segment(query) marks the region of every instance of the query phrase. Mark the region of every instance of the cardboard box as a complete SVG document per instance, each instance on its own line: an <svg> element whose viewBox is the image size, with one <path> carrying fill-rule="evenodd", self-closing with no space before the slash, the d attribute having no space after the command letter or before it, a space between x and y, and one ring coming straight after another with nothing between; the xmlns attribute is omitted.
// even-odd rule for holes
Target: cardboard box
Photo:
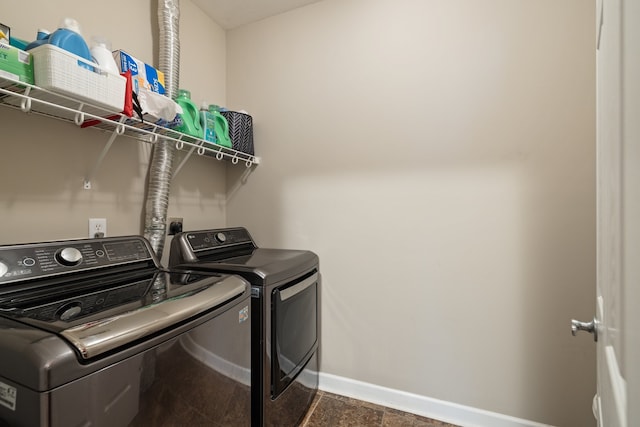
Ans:
<svg viewBox="0 0 640 427"><path fill-rule="evenodd" d="M0 43L0 76L30 84L34 84L34 73L33 58L31 53L24 51L3 43Z"/></svg>
<svg viewBox="0 0 640 427"><path fill-rule="evenodd" d="M118 66L121 74L131 69L133 85L133 90L138 93L140 87L143 87L154 92L161 94L165 94L165 87L164 74L160 71L149 65L141 61L121 50L113 51L114 58Z"/></svg>

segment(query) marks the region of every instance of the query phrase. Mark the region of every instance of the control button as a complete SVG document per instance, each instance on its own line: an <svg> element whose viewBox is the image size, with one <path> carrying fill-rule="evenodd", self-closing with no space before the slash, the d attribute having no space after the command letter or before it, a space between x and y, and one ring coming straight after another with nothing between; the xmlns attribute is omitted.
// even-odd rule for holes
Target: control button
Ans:
<svg viewBox="0 0 640 427"><path fill-rule="evenodd" d="M29 267L34 266L36 262L35 261L33 258L27 257L28 258L24 258L22 264L27 267Z"/></svg>
<svg viewBox="0 0 640 427"><path fill-rule="evenodd" d="M77 249L72 247L67 247L57 252L55 256L56 260L61 264L67 266L74 266L79 264L82 260L82 256L81 252Z"/></svg>
<svg viewBox="0 0 640 427"><path fill-rule="evenodd" d="M58 311L59 315L59 319L63 321L66 321L74 317L79 314L82 310L80 303L72 303L75 305L69 306L67 305L62 307L62 309Z"/></svg>
<svg viewBox="0 0 640 427"><path fill-rule="evenodd" d="M97 250L95 253L96 256L99 257L103 257L105 256L105 252L102 250Z"/></svg>
<svg viewBox="0 0 640 427"><path fill-rule="evenodd" d="M218 233L216 233L215 238L219 243L224 243L226 240L226 236L224 233L220 232Z"/></svg>
<svg viewBox="0 0 640 427"><path fill-rule="evenodd" d="M4 262L0 262L0 277L4 276L8 271L9 268L8 267Z"/></svg>

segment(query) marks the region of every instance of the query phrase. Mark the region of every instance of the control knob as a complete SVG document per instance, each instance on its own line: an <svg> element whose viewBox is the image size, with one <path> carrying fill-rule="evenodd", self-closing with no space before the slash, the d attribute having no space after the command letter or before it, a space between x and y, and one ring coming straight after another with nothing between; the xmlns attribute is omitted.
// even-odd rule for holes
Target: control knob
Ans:
<svg viewBox="0 0 640 427"><path fill-rule="evenodd" d="M215 239L220 243L224 243L226 240L226 235L223 233L221 232L219 232L215 234Z"/></svg>
<svg viewBox="0 0 640 427"><path fill-rule="evenodd" d="M71 319L77 315L82 312L82 304L79 302L73 302L75 303L66 304L58 310L57 315L59 319L63 321L67 321Z"/></svg>
<svg viewBox="0 0 640 427"><path fill-rule="evenodd" d="M67 247L55 253L55 259L61 264L65 266L74 266L79 264L82 260L82 256L81 252L77 249L72 247Z"/></svg>

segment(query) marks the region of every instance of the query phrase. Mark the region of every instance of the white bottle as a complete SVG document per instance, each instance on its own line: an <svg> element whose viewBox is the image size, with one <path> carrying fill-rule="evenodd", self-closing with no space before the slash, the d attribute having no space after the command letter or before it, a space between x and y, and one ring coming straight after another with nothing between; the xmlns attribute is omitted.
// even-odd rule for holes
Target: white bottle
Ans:
<svg viewBox="0 0 640 427"><path fill-rule="evenodd" d="M120 74L119 70L111 51L111 46L109 41L100 37L93 37L92 40L91 55L96 63L106 72L117 75Z"/></svg>

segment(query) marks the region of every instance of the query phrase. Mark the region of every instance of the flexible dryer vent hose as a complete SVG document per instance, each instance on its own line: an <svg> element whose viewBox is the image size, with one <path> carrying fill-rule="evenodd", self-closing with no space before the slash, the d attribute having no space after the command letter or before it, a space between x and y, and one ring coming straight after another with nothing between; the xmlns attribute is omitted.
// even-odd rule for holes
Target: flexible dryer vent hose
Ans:
<svg viewBox="0 0 640 427"><path fill-rule="evenodd" d="M169 198L175 148L173 143L160 138L154 145L149 170L146 199L144 235L150 242L153 249L161 259L165 241ZM159 67L165 76L165 83L166 95L173 99L177 96L179 84L179 64L180 54L179 31L179 0L158 0L159 42Z"/></svg>

